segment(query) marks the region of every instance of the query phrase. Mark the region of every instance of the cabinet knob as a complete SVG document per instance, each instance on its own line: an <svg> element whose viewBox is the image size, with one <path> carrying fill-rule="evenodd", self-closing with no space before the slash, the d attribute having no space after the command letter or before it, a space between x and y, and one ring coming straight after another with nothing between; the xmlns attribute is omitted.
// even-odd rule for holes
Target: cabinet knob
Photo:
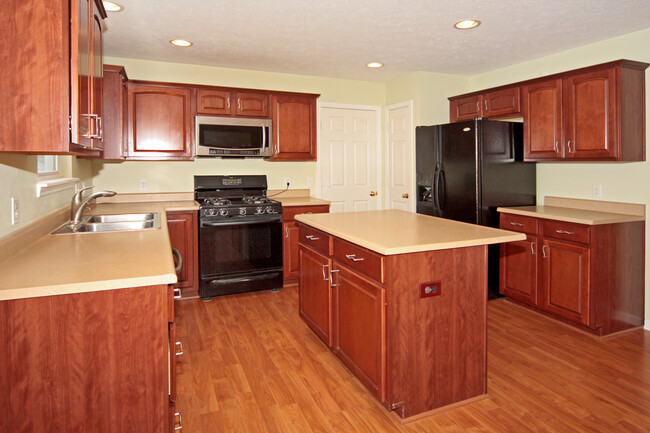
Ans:
<svg viewBox="0 0 650 433"><path fill-rule="evenodd" d="M346 254L346 258L355 262L362 261L365 259L363 258L356 258L356 255L354 254Z"/></svg>
<svg viewBox="0 0 650 433"><path fill-rule="evenodd" d="M571 141L570 139L567 143L568 151L570 153L572 153L571 146Z"/></svg>
<svg viewBox="0 0 650 433"><path fill-rule="evenodd" d="M182 342L176 342L175 344L178 349L175 353L175 356L180 356L184 354L183 349Z"/></svg>
<svg viewBox="0 0 650 433"><path fill-rule="evenodd" d="M515 222L510 222L510 225L515 226L523 227L524 224Z"/></svg>
<svg viewBox="0 0 650 433"><path fill-rule="evenodd" d="M328 266L327 264L322 266L322 270L323 280L325 281L329 281L328 277L326 273L325 268L329 268L329 264Z"/></svg>
<svg viewBox="0 0 650 433"><path fill-rule="evenodd" d="M178 426L176 426L174 427L174 431L182 431L183 426L182 425L182 418L180 412L176 412L175 414L174 412L174 418L175 420L177 416L178 418Z"/></svg>
<svg viewBox="0 0 650 433"><path fill-rule="evenodd" d="M319 237L316 237L312 235L306 235L305 238L309 240L314 241L319 240Z"/></svg>
<svg viewBox="0 0 650 433"><path fill-rule="evenodd" d="M546 252L546 250L547 246L545 245L543 245L542 250L543 254L543 258L546 258L547 257Z"/></svg>
<svg viewBox="0 0 650 433"><path fill-rule="evenodd" d="M534 255L535 255L535 247L534 249L535 242L531 242L530 244L531 248L531 254Z"/></svg>

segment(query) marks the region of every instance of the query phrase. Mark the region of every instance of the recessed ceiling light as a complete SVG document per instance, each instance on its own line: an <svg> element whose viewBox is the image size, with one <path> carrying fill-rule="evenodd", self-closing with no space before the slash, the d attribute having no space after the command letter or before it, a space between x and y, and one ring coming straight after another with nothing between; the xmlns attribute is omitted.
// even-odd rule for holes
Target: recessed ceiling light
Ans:
<svg viewBox="0 0 650 433"><path fill-rule="evenodd" d="M380 68L384 66L383 63L377 62L371 62L366 64L366 67L371 68Z"/></svg>
<svg viewBox="0 0 650 433"><path fill-rule="evenodd" d="M455 28L463 30L466 29L471 29L476 27L480 25L481 23L480 21L472 19L467 19L469 20L463 20L456 23L454 25Z"/></svg>
<svg viewBox="0 0 650 433"><path fill-rule="evenodd" d="M103 5L106 11L109 12L118 12L123 10L122 6L116 3L109 1L103 1Z"/></svg>
<svg viewBox="0 0 650 433"><path fill-rule="evenodd" d="M188 47L192 45L193 45L193 43L189 41L181 39L175 39L169 41L171 44L179 47Z"/></svg>

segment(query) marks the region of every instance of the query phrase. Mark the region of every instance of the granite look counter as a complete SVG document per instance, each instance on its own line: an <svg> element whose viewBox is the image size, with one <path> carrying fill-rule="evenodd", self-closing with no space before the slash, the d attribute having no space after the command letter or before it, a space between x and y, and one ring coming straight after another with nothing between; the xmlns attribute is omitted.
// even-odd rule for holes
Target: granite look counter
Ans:
<svg viewBox="0 0 650 433"><path fill-rule="evenodd" d="M348 241L384 255L389 255L448 249L524 240L526 236L519 233L439 218L398 210L380 210L361 212L317 214L304 214L296 216L296 220Z"/></svg>
<svg viewBox="0 0 650 433"><path fill-rule="evenodd" d="M162 202L101 203L87 213L92 214L159 212L161 217L161 229L118 232L72 234L58 235L45 234L32 244L0 263L0 301L47 296L173 283L177 281L166 222L165 212L173 210L193 210L199 207L191 200L175 200Z"/></svg>

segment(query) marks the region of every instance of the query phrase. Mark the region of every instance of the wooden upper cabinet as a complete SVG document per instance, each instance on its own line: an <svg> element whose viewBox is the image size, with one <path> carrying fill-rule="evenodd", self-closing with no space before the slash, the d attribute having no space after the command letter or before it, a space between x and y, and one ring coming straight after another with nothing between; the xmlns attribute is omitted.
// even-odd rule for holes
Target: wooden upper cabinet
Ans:
<svg viewBox="0 0 650 433"><path fill-rule="evenodd" d="M176 159L192 159L192 142L191 89L186 87L162 86L139 84L128 84L128 123L129 127L128 152L127 159L144 159L153 160Z"/></svg>
<svg viewBox="0 0 650 433"><path fill-rule="evenodd" d="M243 92L239 92L230 90L208 89L196 89L197 111L198 114L204 114L222 116L256 117L269 118L269 95L265 93Z"/></svg>
<svg viewBox="0 0 650 433"><path fill-rule="evenodd" d="M468 120L479 117L487 117L489 118L509 116L515 116L521 114L520 105L520 87L514 87L506 89L463 97L455 98L450 98L450 121L453 122Z"/></svg>
<svg viewBox="0 0 650 433"><path fill-rule="evenodd" d="M616 77L617 72L616 68L581 74L567 76L563 82L564 124L564 142L566 149L565 157L572 159L616 159L619 152L619 143L617 143L617 127L618 119L616 95L617 94Z"/></svg>
<svg viewBox="0 0 650 433"><path fill-rule="evenodd" d="M564 156L564 147L562 143L562 79L554 79L529 85L523 87L524 115L524 158L530 160L556 159Z"/></svg>
<svg viewBox="0 0 650 433"><path fill-rule="evenodd" d="M11 152L99 155L97 149L101 149L101 128L102 28L106 13L100 0L74 0L70 2L58 2L56 8L44 0L6 0L2 5L11 12L11 19L3 19L0 28L0 54L3 59L3 78L0 82L0 93L4 99L0 115L0 151Z"/></svg>
<svg viewBox="0 0 650 433"><path fill-rule="evenodd" d="M312 161L316 160L316 135L317 131L316 118L316 100L319 95L305 94L279 94L271 96L272 106L274 153L270 160L287 160L292 161L307 160Z"/></svg>
<svg viewBox="0 0 650 433"><path fill-rule="evenodd" d="M102 159L124 159L126 155L127 132L127 97L126 82L128 79L124 66L104 65L103 70L102 103L103 101L103 150Z"/></svg>

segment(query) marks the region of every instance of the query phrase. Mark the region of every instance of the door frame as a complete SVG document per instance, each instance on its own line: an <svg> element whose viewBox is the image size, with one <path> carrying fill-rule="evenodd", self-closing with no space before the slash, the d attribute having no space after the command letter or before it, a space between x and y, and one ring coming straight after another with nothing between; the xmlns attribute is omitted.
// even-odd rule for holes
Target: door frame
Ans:
<svg viewBox="0 0 650 433"><path fill-rule="evenodd" d="M320 179L322 171L322 160L321 156L322 148L321 137L322 123L321 109L326 108L356 110L375 111L376 115L377 155L377 177L376 182L378 190L378 194L382 195L380 200L377 201L378 205L378 210L385 209L383 193L385 190L383 183L383 144L384 138L381 133L382 129L382 106L322 102L317 100L317 123L318 127L317 140L317 158L315 180L315 193L316 197L321 197L321 188Z"/></svg>
<svg viewBox="0 0 650 433"><path fill-rule="evenodd" d="M386 166L388 170L391 164L390 159L389 134L389 113L391 109L409 108L411 124L407 126L410 130L411 158L411 165L410 169L411 181L411 187L409 193L413 199L410 206L410 211L415 212L416 210L416 198L415 175L416 171L415 150L414 106L413 100L409 100L390 105L385 107L385 119L384 123L385 131L384 139L385 143L384 159L386 162ZM383 208L388 209L389 202L388 191L388 185L383 189L387 192L384 197ZM389 173L387 169L386 175L382 179L387 179Z"/></svg>

